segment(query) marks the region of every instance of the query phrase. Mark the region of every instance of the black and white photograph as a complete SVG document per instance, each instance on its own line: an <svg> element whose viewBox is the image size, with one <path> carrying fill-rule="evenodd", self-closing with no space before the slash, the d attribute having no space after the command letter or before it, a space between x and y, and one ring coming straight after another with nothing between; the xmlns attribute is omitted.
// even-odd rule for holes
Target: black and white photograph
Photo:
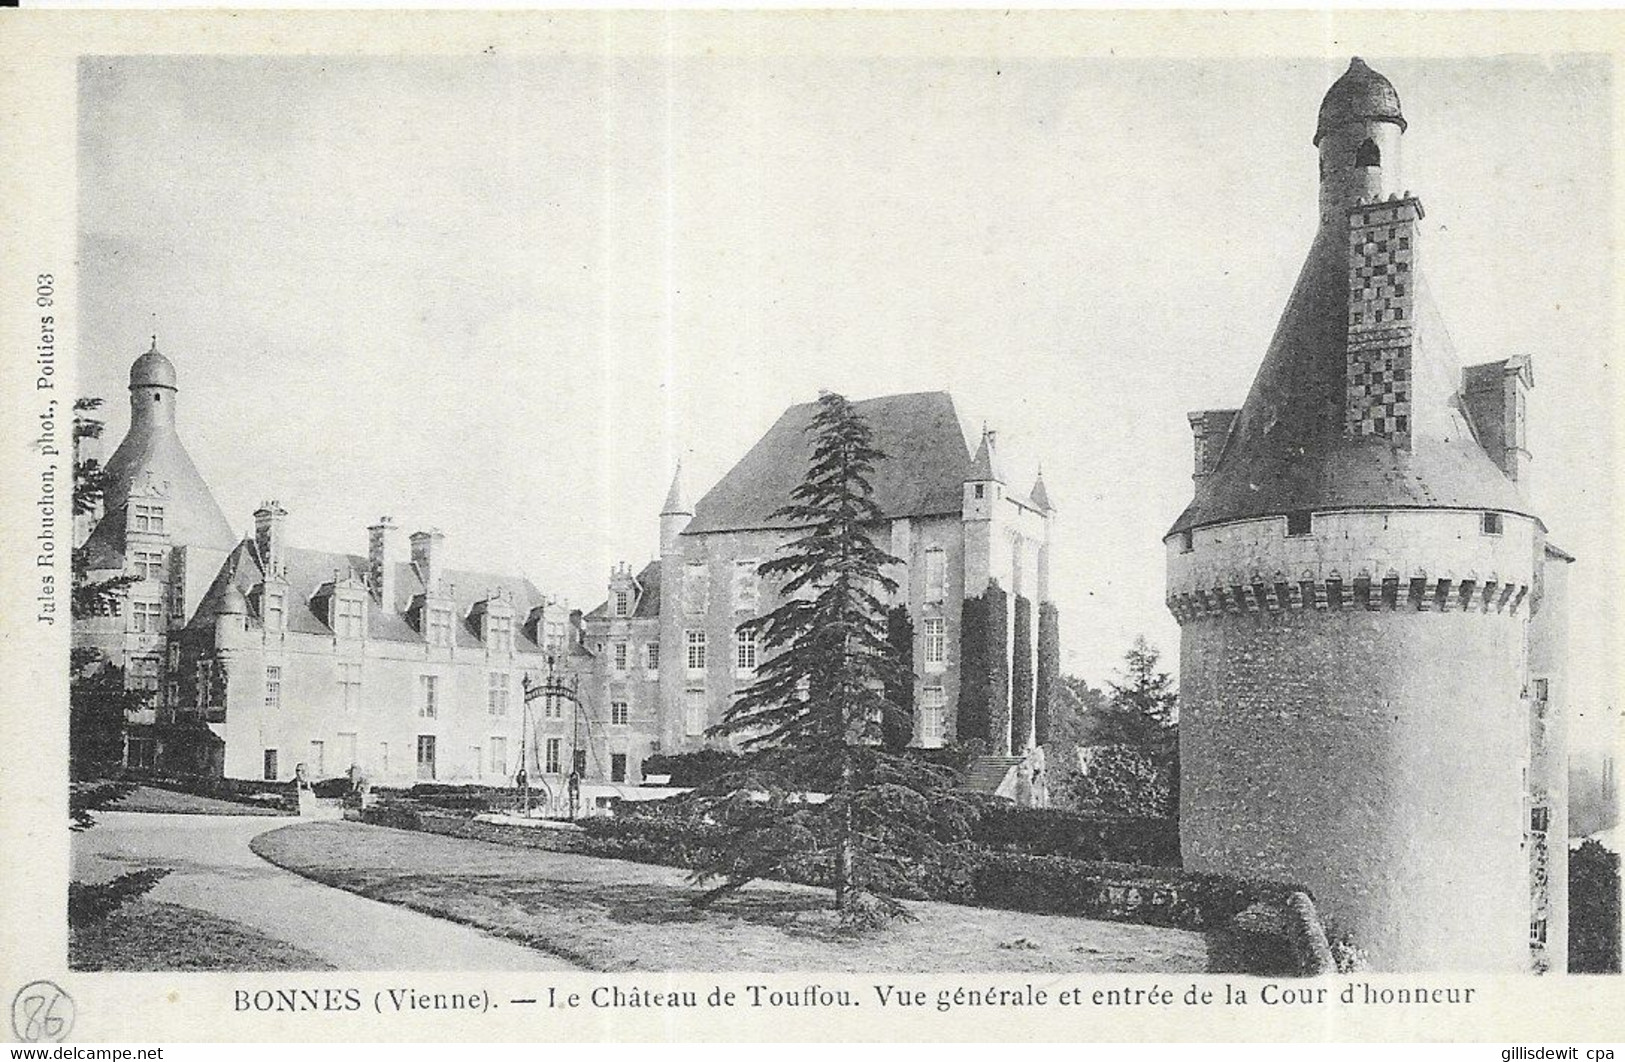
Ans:
<svg viewBox="0 0 1625 1062"><path fill-rule="evenodd" d="M1294 1038L1359 1037L1313 1024L1320 1009L1404 1023L1558 991L1619 994L1619 561L1617 57L1604 48L1402 47L1380 34L1335 34L1293 52L1081 47L930 46L945 12L830 15L827 49L816 16L577 13L599 46L548 48L545 29L498 20L489 47L266 47L87 49L70 60L68 265L7 260L27 286L21 426L7 553L33 586L5 622L53 642L62 723L30 769L57 778L51 821L6 830L64 850L52 971L7 966L18 1040L64 1040L73 987L122 974L219 976L222 1039L239 1019L271 1030L314 984L381 1015L404 1004L344 978L415 971L440 1009L542 1014L568 989L599 1024L730 1005L835 1030L917 1000L1018 1022L1066 999L1133 1008L1167 989L1303 1022ZM1082 41L1087 13L1048 16ZM6 759L25 755L11 704Z"/></svg>

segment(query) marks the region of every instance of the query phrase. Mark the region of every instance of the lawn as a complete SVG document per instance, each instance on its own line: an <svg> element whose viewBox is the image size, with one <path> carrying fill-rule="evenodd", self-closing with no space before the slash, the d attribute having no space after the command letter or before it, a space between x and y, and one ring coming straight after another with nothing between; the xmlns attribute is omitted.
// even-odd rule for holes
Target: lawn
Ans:
<svg viewBox="0 0 1625 1062"><path fill-rule="evenodd" d="M240 802L224 800L145 785L138 785L125 797L108 805L108 810L172 814L189 814L267 816L286 815L290 813L273 806L257 806Z"/></svg>
<svg viewBox="0 0 1625 1062"><path fill-rule="evenodd" d="M332 965L302 949L267 936L249 926L186 907L141 898L129 902L105 920L70 932L69 967L76 970L143 971L305 971L333 969Z"/></svg>
<svg viewBox="0 0 1625 1062"><path fill-rule="evenodd" d="M908 904L915 919L862 935L843 933L829 908L828 893L803 886L761 881L703 911L688 903L697 892L679 869L493 844L350 823L311 823L285 827L254 838L251 849L271 862L330 885L513 938L592 970L965 972L970 971L1140 972L1203 972L1208 953L1202 936L1188 931L925 902Z"/></svg>

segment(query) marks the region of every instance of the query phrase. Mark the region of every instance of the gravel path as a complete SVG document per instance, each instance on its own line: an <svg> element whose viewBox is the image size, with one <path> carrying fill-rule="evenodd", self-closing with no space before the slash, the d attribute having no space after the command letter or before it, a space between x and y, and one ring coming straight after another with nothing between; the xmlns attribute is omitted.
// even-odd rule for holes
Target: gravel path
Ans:
<svg viewBox="0 0 1625 1062"><path fill-rule="evenodd" d="M258 834L299 822L297 818L184 814L152 814L110 811L97 813L97 826L72 836L74 879L93 883L144 867L168 867L173 871L147 896L151 901L181 905L238 922L319 956L340 970L567 970L575 967L553 955L461 925L329 887L277 867L253 854L248 843Z"/></svg>

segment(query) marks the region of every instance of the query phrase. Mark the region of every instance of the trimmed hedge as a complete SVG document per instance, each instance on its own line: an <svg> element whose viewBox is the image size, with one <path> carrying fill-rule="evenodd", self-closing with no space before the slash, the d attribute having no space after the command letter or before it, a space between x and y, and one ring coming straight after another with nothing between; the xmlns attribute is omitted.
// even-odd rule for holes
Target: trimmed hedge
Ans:
<svg viewBox="0 0 1625 1062"><path fill-rule="evenodd" d="M1087 815L1056 808L1023 808L1001 802L984 807L971 834L974 842L987 847L1040 855L1057 855L1080 860L1172 868L1181 866L1178 824L1175 819L1120 816Z"/></svg>
<svg viewBox="0 0 1625 1062"><path fill-rule="evenodd" d="M1215 970L1280 975L1320 973L1315 956L1329 953L1305 889L1290 884L1254 881L1209 874L1187 874L1175 869L996 850L972 843L951 847L942 862L921 872L908 899L931 899L977 906L1196 930L1209 933ZM359 815L364 822L503 844L692 869L689 855L711 841L707 830L653 814L590 818L577 830L500 825L397 804L369 809ZM813 859L787 868L782 879L826 888L832 880L828 860Z"/></svg>

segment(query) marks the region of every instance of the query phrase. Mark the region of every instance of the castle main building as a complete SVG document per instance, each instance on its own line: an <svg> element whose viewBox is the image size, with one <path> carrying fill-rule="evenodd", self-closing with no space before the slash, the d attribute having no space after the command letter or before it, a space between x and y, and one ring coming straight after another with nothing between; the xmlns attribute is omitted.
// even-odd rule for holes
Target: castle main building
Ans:
<svg viewBox="0 0 1625 1062"><path fill-rule="evenodd" d="M1460 369L1420 268L1423 207L1401 182L1400 147L1406 124L1394 86L1356 57L1323 98L1313 141L1319 152L1320 226L1244 406L1190 414L1195 443L1194 498L1166 536L1168 604L1181 625L1181 834L1186 868L1300 882L1310 887L1333 934L1347 933L1378 970L1566 968L1566 787L1563 729L1566 554L1552 545L1530 500L1524 400L1534 374L1526 356Z"/></svg>

